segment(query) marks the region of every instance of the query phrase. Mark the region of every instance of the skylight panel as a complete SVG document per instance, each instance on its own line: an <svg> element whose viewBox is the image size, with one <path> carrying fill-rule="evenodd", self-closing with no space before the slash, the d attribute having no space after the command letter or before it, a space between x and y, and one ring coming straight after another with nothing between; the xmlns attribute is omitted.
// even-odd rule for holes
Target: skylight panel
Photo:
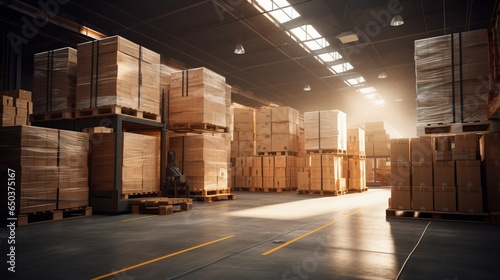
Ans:
<svg viewBox="0 0 500 280"><path fill-rule="evenodd" d="M314 50L318 50L326 47L329 46L328 40L327 42L326 39L322 38L314 40L304 42L308 49L314 51Z"/></svg>
<svg viewBox="0 0 500 280"><path fill-rule="evenodd" d="M371 101L375 104L373 105L380 106L385 105L386 103L386 101L384 99L380 98L381 99L378 99Z"/></svg>
<svg viewBox="0 0 500 280"><path fill-rule="evenodd" d="M336 60L340 59L343 57L337 52L332 52L328 53L320 54L316 57L323 62L332 62Z"/></svg>
<svg viewBox="0 0 500 280"><path fill-rule="evenodd" d="M366 81L364 78L365 77L360 76L358 77L349 79L345 81L348 85L352 86L353 85L357 85L362 83Z"/></svg>
<svg viewBox="0 0 500 280"><path fill-rule="evenodd" d="M353 67L350 63L346 62L347 63L343 63L331 66L328 68L330 69L335 73L340 73L345 72L349 70L353 69Z"/></svg>
<svg viewBox="0 0 500 280"><path fill-rule="evenodd" d="M373 87L368 87L364 88L361 88L357 90L359 92L363 94L367 94L369 93L376 92L376 89Z"/></svg>
<svg viewBox="0 0 500 280"><path fill-rule="evenodd" d="M284 23L301 16L286 0L257 0L258 5L265 11L269 12L269 13L276 21L280 23Z"/></svg>
<svg viewBox="0 0 500 280"><path fill-rule="evenodd" d="M289 30L295 36L297 40L302 41L306 41L315 39L322 38L322 37L316 30L312 25L305 25L298 27Z"/></svg>

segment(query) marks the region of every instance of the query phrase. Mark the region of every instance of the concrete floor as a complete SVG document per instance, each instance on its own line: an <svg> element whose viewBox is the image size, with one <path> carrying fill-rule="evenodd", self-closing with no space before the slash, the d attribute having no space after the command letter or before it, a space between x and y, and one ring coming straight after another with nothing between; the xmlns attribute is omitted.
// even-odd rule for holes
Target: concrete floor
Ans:
<svg viewBox="0 0 500 280"><path fill-rule="evenodd" d="M180 212L167 216L134 215L130 214L113 216L96 215L86 218L34 225L16 228L16 274L3 272L1 279L112 279L116 280L149 279L378 279L396 279L403 265L407 261L399 279L439 279L443 280L484 279L500 279L500 226L487 224L395 219L386 219L385 212L390 191L383 188L371 189L367 192L334 197L324 197L283 193L258 193L236 192L237 199L207 203L195 202L192 211ZM1 243L5 244L6 231L2 231Z"/></svg>

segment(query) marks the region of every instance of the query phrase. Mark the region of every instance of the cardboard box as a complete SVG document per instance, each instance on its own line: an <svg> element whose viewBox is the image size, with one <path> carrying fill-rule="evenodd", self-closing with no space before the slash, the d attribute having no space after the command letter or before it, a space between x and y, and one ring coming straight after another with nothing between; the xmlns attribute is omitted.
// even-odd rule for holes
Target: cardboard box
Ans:
<svg viewBox="0 0 500 280"><path fill-rule="evenodd" d="M500 212L500 186L487 186L486 192L487 190L488 206L488 211L493 212Z"/></svg>
<svg viewBox="0 0 500 280"><path fill-rule="evenodd" d="M480 187L469 187L457 187L458 197L458 208L457 206L459 212L476 213L483 213L483 200L482 202L483 197L482 188Z"/></svg>
<svg viewBox="0 0 500 280"><path fill-rule="evenodd" d="M2 95L2 99L0 99L1 103L0 102L0 106L14 106L14 98L10 96Z"/></svg>
<svg viewBox="0 0 500 280"><path fill-rule="evenodd" d="M472 161L456 161L456 169L457 187L481 187L481 162L478 160L474 160Z"/></svg>
<svg viewBox="0 0 500 280"><path fill-rule="evenodd" d="M492 186L490 187L496 186L500 186L500 160L488 160L484 161L484 169L486 180L486 186Z"/></svg>
<svg viewBox="0 0 500 280"><path fill-rule="evenodd" d="M455 162L453 161L437 161L433 163L434 177L434 186L440 186L444 187L449 186L456 186L455 177Z"/></svg>
<svg viewBox="0 0 500 280"><path fill-rule="evenodd" d="M457 212L457 190L456 186L434 186L434 211Z"/></svg>
<svg viewBox="0 0 500 280"><path fill-rule="evenodd" d="M500 160L500 133L486 133L480 138L481 156L482 160Z"/></svg>
<svg viewBox="0 0 500 280"><path fill-rule="evenodd" d="M392 139L390 140L391 148L391 162L410 162L410 139L408 138L405 138L401 139Z"/></svg>
<svg viewBox="0 0 500 280"><path fill-rule="evenodd" d="M310 179L309 172L298 172L297 174L298 186L298 190L310 190Z"/></svg>
<svg viewBox="0 0 500 280"><path fill-rule="evenodd" d="M433 160L432 158L433 152L432 139L429 137L421 137L419 138L412 138L411 141L411 161L414 162L428 162Z"/></svg>
<svg viewBox="0 0 500 280"><path fill-rule="evenodd" d="M466 133L462 134L459 134L455 135L455 148L470 148L478 150L479 148L479 141L478 137L476 133Z"/></svg>
<svg viewBox="0 0 500 280"><path fill-rule="evenodd" d="M451 151L452 145L452 136L438 136L433 138L434 140L434 150L437 151Z"/></svg>
<svg viewBox="0 0 500 280"><path fill-rule="evenodd" d="M411 187L409 186L391 186L391 208L394 209L407 210L411 209Z"/></svg>
<svg viewBox="0 0 500 280"><path fill-rule="evenodd" d="M431 211L434 210L434 193L433 186L412 186L412 192L411 201L412 209L417 210L427 211Z"/></svg>
<svg viewBox="0 0 500 280"><path fill-rule="evenodd" d="M434 151L434 161L452 161L453 159L453 153L450 149L450 151L436 151L438 150Z"/></svg>
<svg viewBox="0 0 500 280"><path fill-rule="evenodd" d="M409 162L391 162L391 186L407 186L411 185L411 179L410 166L411 166Z"/></svg>
<svg viewBox="0 0 500 280"><path fill-rule="evenodd" d="M22 99L18 98L16 98L14 104L15 102L15 107L18 108L25 109L27 110L28 108L28 104L29 100Z"/></svg>
<svg viewBox="0 0 500 280"><path fill-rule="evenodd" d="M412 183L412 187L419 186L433 186L433 166L432 162L412 162L411 167L411 172L412 174L411 179Z"/></svg>
<svg viewBox="0 0 500 280"><path fill-rule="evenodd" d="M32 95L31 91L23 90L13 90L9 91L4 91L0 92L0 95L4 95L13 97L14 99L18 99L17 98L29 101L32 101Z"/></svg>

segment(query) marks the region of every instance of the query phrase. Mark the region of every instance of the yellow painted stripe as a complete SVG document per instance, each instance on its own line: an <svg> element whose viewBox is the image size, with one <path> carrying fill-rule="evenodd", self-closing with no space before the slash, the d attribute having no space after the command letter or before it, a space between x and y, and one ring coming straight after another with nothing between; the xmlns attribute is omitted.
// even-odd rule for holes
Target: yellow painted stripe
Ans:
<svg viewBox="0 0 500 280"><path fill-rule="evenodd" d="M165 259L190 251L209 245L234 237L234 235L230 235L222 238L201 244L190 248L186 249L173 253L160 257L144 262L131 266L100 276L95 278L90 279L92 280L98 280L124 272L130 270L146 265Z"/></svg>
<svg viewBox="0 0 500 280"><path fill-rule="evenodd" d="M264 254L261 255L266 256L276 251L293 243L301 239L321 230L343 219L358 213L362 210L360 209L335 220L315 229L295 238L276 247L263 253Z"/></svg>
<svg viewBox="0 0 500 280"><path fill-rule="evenodd" d="M127 220L122 220L122 222L128 222L138 220L149 218L158 216L156 215L147 215L149 216L144 216L136 218L126 219Z"/></svg>

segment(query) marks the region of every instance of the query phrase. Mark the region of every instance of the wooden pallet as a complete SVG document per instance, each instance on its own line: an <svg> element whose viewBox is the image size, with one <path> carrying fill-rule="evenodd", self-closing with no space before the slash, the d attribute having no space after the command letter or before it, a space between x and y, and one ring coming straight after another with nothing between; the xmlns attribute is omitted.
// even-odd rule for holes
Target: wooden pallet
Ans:
<svg viewBox="0 0 500 280"><path fill-rule="evenodd" d="M174 213L174 211L188 211L192 209L192 199L186 198L178 198L156 197L147 198L133 199L129 200L129 204L131 207L132 214L150 214L169 215Z"/></svg>
<svg viewBox="0 0 500 280"><path fill-rule="evenodd" d="M368 188L354 189L350 189L349 187L348 192L349 193L357 193L364 192L368 191Z"/></svg>
<svg viewBox="0 0 500 280"><path fill-rule="evenodd" d="M221 190L191 190L190 193L190 197L198 201L209 202L211 202L224 199L231 200L237 199L235 194L231 194L231 190L229 189L223 189Z"/></svg>
<svg viewBox="0 0 500 280"><path fill-rule="evenodd" d="M253 187L234 187L232 188L236 191L241 191L254 192L257 190Z"/></svg>
<svg viewBox="0 0 500 280"><path fill-rule="evenodd" d="M297 156L298 154L297 152L285 151L274 151L272 152L257 152L258 156Z"/></svg>
<svg viewBox="0 0 500 280"><path fill-rule="evenodd" d="M347 190L297 190L297 193L300 194L317 195L334 196L338 196L347 194Z"/></svg>
<svg viewBox="0 0 500 280"><path fill-rule="evenodd" d="M366 155L355 155L349 154L348 153L347 158L352 159L366 159Z"/></svg>
<svg viewBox="0 0 500 280"><path fill-rule="evenodd" d="M173 131L174 132L184 133L191 132L211 132L226 133L229 131L228 127L221 126L207 123L177 123L169 125L169 130Z"/></svg>
<svg viewBox="0 0 500 280"><path fill-rule="evenodd" d="M421 125L417 125L417 136L428 135L453 134L469 132L486 132L490 130L491 122L487 121L482 122L478 121L477 122L461 123L452 123L446 124L442 123L434 124Z"/></svg>
<svg viewBox="0 0 500 280"><path fill-rule="evenodd" d="M67 110L63 111L60 111L50 112L31 114L30 117L30 122L45 121L55 120L72 119L75 117L75 113L72 111Z"/></svg>
<svg viewBox="0 0 500 280"><path fill-rule="evenodd" d="M76 109L75 114L75 118L81 118L98 117L114 115L123 115L159 122L161 121L161 116L157 114L142 111L135 109L120 106L116 105L109 105L107 106L103 106L91 108L81 109Z"/></svg>
<svg viewBox="0 0 500 280"><path fill-rule="evenodd" d="M346 150L336 149L320 149L318 150L306 150L307 154L330 154L343 155L347 155L347 151Z"/></svg>
<svg viewBox="0 0 500 280"><path fill-rule="evenodd" d="M25 214L20 214L18 217L18 226L24 226L33 224L37 224L50 222L66 220L77 218L87 217L92 215L92 207L77 207L79 208L74 208L59 210L41 212Z"/></svg>
<svg viewBox="0 0 500 280"><path fill-rule="evenodd" d="M409 210L404 210L387 208L386 211L386 218L402 218L419 220L435 220L458 221L469 222L490 223L490 214L486 213L476 213L454 212L431 211Z"/></svg>
<svg viewBox="0 0 500 280"><path fill-rule="evenodd" d="M120 195L120 199L128 199L150 197L158 197L162 194L159 192L143 192L139 193L132 193L122 194Z"/></svg>

